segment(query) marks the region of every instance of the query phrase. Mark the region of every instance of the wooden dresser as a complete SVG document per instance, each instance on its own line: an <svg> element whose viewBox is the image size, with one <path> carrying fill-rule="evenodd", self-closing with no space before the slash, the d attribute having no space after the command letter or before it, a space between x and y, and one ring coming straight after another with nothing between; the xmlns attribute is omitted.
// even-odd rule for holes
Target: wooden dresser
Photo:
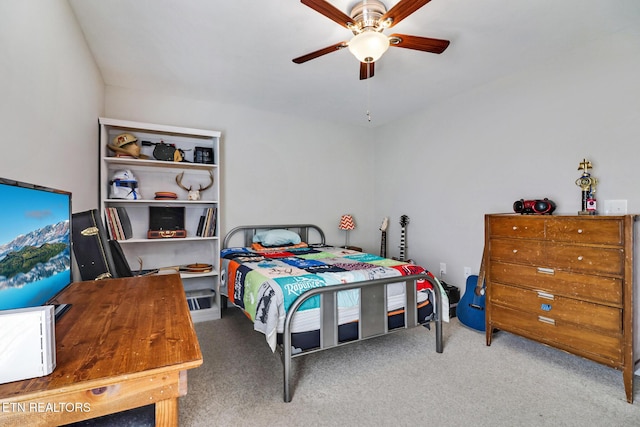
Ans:
<svg viewBox="0 0 640 427"><path fill-rule="evenodd" d="M635 215L611 216L567 216L493 214L485 216L486 280L486 343L490 346L493 332L497 329L516 334L566 351L609 366L622 371L627 401L633 403L634 352L633 347L633 259Z"/></svg>

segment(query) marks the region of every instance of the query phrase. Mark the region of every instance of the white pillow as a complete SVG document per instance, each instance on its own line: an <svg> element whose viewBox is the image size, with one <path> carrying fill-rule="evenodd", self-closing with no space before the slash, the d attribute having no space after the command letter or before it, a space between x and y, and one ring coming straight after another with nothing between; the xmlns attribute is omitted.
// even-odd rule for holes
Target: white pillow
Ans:
<svg viewBox="0 0 640 427"><path fill-rule="evenodd" d="M265 247L272 246L280 246L292 244L297 244L301 243L301 239L299 235L292 231L284 229L274 229L272 230L262 231L255 234L252 241L260 243Z"/></svg>

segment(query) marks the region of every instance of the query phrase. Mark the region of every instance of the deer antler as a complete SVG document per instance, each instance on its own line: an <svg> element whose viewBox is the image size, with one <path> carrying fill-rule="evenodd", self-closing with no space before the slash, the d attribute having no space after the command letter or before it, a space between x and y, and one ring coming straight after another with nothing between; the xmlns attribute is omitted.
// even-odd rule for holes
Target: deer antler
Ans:
<svg viewBox="0 0 640 427"><path fill-rule="evenodd" d="M184 171L176 176L176 182L179 187L189 192L190 190L191 192L192 187L187 188L182 184L182 180L184 173Z"/></svg>
<svg viewBox="0 0 640 427"><path fill-rule="evenodd" d="M214 178L212 173L209 169L210 183L206 186L204 187L203 188L201 184L199 190L201 192L213 186L214 182Z"/></svg>

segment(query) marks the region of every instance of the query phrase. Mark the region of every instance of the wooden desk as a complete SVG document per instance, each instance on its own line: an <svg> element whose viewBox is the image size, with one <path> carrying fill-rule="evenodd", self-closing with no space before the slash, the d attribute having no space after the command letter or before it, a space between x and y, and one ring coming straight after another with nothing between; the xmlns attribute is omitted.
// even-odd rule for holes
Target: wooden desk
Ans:
<svg viewBox="0 0 640 427"><path fill-rule="evenodd" d="M202 362L202 355L187 305L183 288L178 274L73 283L57 298L57 302L74 304L56 324L57 368L48 376L0 385L0 426L30 425L57 425L79 421L155 403L156 426L173 426L178 424L178 398L187 392L186 370L200 366Z"/></svg>

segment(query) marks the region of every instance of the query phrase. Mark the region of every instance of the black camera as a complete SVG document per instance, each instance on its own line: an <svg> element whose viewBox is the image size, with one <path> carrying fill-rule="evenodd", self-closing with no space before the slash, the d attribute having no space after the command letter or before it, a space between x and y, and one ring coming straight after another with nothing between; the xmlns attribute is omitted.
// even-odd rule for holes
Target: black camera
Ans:
<svg viewBox="0 0 640 427"><path fill-rule="evenodd" d="M527 200L521 199L513 203L513 208L514 212L524 214L550 214L554 211L556 207L555 203L547 198L543 198L545 199Z"/></svg>

